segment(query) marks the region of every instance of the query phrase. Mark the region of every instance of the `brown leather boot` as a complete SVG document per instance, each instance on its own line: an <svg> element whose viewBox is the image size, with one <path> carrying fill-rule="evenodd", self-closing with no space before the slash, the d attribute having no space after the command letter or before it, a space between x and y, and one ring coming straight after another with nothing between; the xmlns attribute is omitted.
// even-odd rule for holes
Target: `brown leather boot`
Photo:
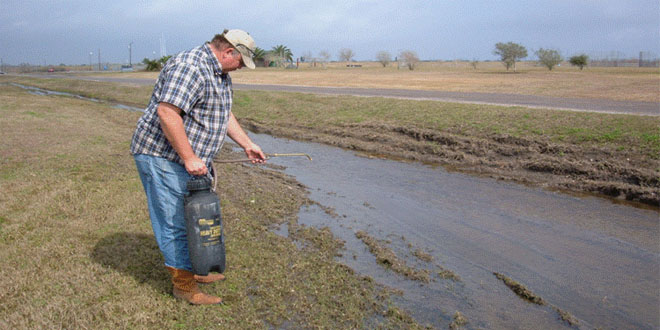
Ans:
<svg viewBox="0 0 660 330"><path fill-rule="evenodd" d="M185 300L191 304L198 305L221 304L223 299L206 294L200 291L194 278L194 274L192 272L165 266L172 276L173 290L173 294L175 298L181 299Z"/></svg>
<svg viewBox="0 0 660 330"><path fill-rule="evenodd" d="M199 283L204 284L212 283L217 281L221 281L225 280L225 276L223 274L217 273L209 273L209 274L205 276L199 275L194 275L194 279Z"/></svg>

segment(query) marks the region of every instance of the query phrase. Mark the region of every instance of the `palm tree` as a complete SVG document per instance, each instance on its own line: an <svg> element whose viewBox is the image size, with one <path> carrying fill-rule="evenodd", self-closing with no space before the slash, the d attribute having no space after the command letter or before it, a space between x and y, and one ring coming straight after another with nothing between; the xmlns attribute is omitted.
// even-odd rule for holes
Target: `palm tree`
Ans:
<svg viewBox="0 0 660 330"><path fill-rule="evenodd" d="M283 66L284 61L292 61L293 59L293 54L291 50L287 47L283 45L276 45L278 46L274 46L271 50L271 53L276 56L279 60L278 63L280 66Z"/></svg>
<svg viewBox="0 0 660 330"><path fill-rule="evenodd" d="M254 54L253 59L255 63L256 64L260 64L266 66L269 64L265 62L266 60L267 51L261 48L257 47L256 46L253 52Z"/></svg>

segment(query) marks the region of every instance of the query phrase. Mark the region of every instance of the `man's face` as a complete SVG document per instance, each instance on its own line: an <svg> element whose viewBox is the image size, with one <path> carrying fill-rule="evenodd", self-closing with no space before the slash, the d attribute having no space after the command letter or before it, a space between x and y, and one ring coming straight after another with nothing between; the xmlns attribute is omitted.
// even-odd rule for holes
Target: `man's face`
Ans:
<svg viewBox="0 0 660 330"><path fill-rule="evenodd" d="M228 48L230 49L225 49L222 53L221 60L220 58L220 63L222 67L222 71L225 73L239 69L245 66L242 60L242 56L239 52L234 50L233 48Z"/></svg>

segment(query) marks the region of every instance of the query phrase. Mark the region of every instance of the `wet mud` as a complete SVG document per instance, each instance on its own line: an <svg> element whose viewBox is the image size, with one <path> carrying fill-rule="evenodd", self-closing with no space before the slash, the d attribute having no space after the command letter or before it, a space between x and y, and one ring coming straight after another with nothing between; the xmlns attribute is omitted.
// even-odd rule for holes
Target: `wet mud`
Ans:
<svg viewBox="0 0 660 330"><path fill-rule="evenodd" d="M272 126L245 118L240 124L254 132L295 139L322 143L377 156L442 165L456 171L553 189L592 193L618 199L637 202L656 207L660 206L660 160L644 159L635 154L628 155L623 152L591 147L579 147L547 141L540 135L537 141L507 135L467 136L454 132L443 132L379 124L362 124L340 125L318 129L288 125Z"/></svg>

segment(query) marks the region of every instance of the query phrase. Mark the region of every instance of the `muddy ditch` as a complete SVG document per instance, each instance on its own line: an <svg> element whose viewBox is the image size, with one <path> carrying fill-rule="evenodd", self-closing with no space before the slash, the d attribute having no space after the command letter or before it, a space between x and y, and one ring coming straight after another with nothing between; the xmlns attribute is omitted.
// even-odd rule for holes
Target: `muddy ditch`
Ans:
<svg viewBox="0 0 660 330"><path fill-rule="evenodd" d="M617 199L637 202L656 207L660 206L660 161L644 159L634 155L628 155L603 148L587 147L582 148L571 145L549 142L540 137L537 141L506 135L467 136L453 133L379 124L362 124L340 125L319 129L290 125L273 126L248 119L241 119L241 125L254 132L294 139L322 143L381 157L403 160L410 160L442 165L456 171L553 189L583 193L592 193Z"/></svg>
<svg viewBox="0 0 660 330"><path fill-rule="evenodd" d="M633 324L646 328L658 323L647 306L653 306L658 298L637 289L639 285L658 286L650 271L656 267L657 213L652 210L619 205L600 198L580 197L468 175L414 162L397 162L323 144L303 142L251 132L251 138L265 150L281 152L304 152L314 156L314 162L290 157L268 161L309 188L311 201L302 207L298 216L299 224L331 232L342 244L335 258L350 268L402 293L392 299L419 321L443 327L453 322L453 316L457 310L470 321L467 326L476 328L533 327L553 328L572 327L552 306L571 312L582 325ZM529 303L512 294L506 285L491 274L495 271L505 273L523 282L550 304L543 306ZM429 281L412 279L404 274L408 269L429 271ZM284 225L277 233L291 238L290 225ZM389 265L401 263L403 272L397 272ZM608 304L602 304L604 295Z"/></svg>

